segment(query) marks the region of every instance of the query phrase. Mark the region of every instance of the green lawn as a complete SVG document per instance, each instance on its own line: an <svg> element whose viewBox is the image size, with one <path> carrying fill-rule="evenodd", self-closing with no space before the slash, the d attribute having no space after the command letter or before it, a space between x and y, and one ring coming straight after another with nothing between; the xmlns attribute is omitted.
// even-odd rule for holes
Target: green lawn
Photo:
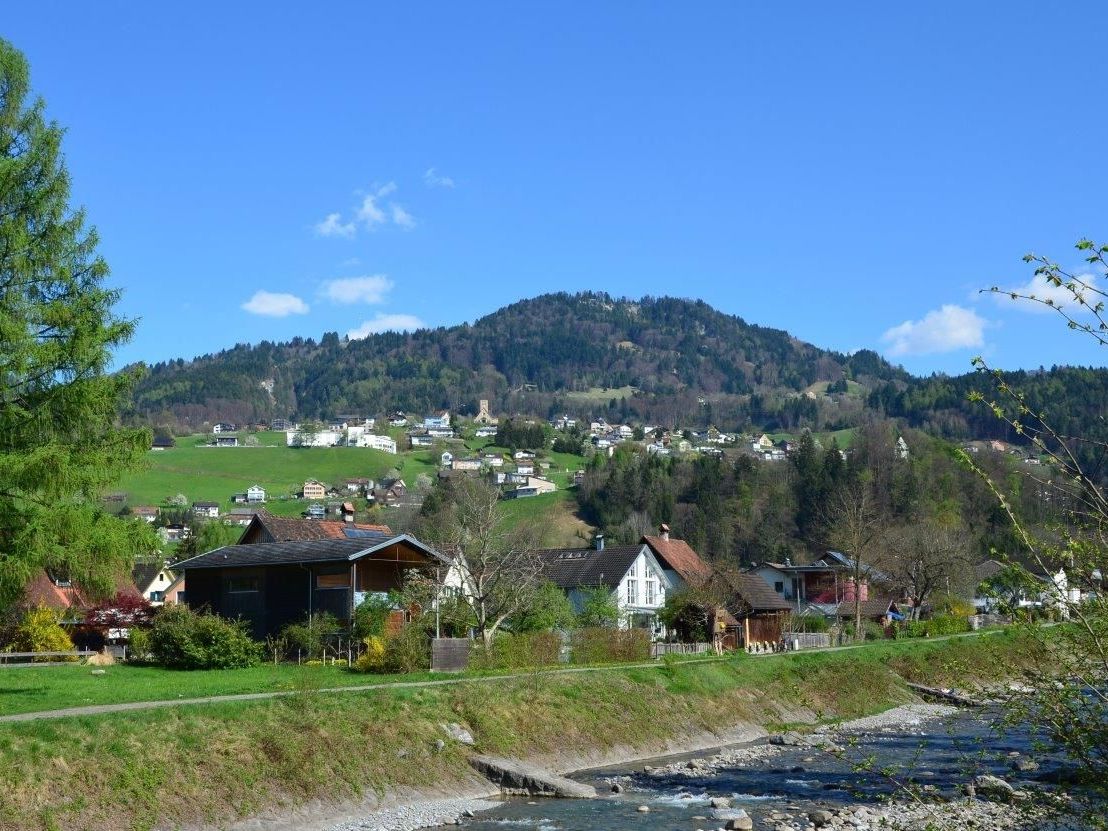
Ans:
<svg viewBox="0 0 1108 831"><path fill-rule="evenodd" d="M439 455L425 450L394 455L366 448L289 448L284 445L284 433L254 433L261 446L254 447L219 448L203 446L206 437L189 437L179 440L176 448L148 453L146 469L124 477L115 489L126 494L128 505L159 505L180 492L190 501L215 501L230 509L231 495L257 483L266 489L269 500L268 509L275 513L297 514L304 509L304 503L290 498L311 477L329 484L341 484L343 479L358 477L379 478L395 467L412 487L419 473L435 474Z"/></svg>

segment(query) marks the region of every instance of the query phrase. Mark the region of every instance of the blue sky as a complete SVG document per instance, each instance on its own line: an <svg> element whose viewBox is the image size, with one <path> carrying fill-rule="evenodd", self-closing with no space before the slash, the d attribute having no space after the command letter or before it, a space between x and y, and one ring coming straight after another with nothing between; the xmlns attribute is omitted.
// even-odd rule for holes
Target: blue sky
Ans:
<svg viewBox="0 0 1108 831"><path fill-rule="evenodd" d="M1103 194L1108 116L1097 102L1105 78L1091 34L1108 24L1108 7L1004 2L963 4L685 3L323 4L237 3L148 4L39 2L6 8L0 34L28 54L34 86L68 132L66 150L76 196L100 230L125 313L142 319L137 337L119 356L122 361L189 357L241 342L470 321L514 300L560 289L696 297L752 322L779 327L820 346L843 350L874 347L916 373L965 371L976 353L1003 367L1104 362L1103 353L1064 331L1058 320L974 296L981 286L1027 284L1032 272L1019 258L1030 249L1079 266L1073 243L1082 236L1108 238Z"/></svg>

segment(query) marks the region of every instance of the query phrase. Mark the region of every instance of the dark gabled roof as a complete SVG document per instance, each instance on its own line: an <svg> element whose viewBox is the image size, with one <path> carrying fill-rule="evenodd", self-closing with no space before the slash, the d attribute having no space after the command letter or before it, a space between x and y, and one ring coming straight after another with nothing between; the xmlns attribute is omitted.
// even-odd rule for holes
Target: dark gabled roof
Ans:
<svg viewBox="0 0 1108 831"><path fill-rule="evenodd" d="M324 539L303 541L228 545L175 564L175 570L276 565L288 565L329 562L350 562L395 544L405 543L421 551L430 559L445 560L443 556L409 535L391 535L366 532L366 536L349 539Z"/></svg>
<svg viewBox="0 0 1108 831"><path fill-rule="evenodd" d="M1005 570L1008 567L1003 563L995 559L988 559L978 563L975 567L976 578L979 582L992 579Z"/></svg>
<svg viewBox="0 0 1108 831"><path fill-rule="evenodd" d="M746 605L750 607L753 612L774 611L787 611L792 609L791 604L773 590L762 578L755 574L744 572L730 575L729 581Z"/></svg>
<svg viewBox="0 0 1108 831"><path fill-rule="evenodd" d="M193 508L199 507L208 508L219 508L219 502L203 501L197 501L191 504Z"/></svg>
<svg viewBox="0 0 1108 831"><path fill-rule="evenodd" d="M136 562L131 573L131 578L134 585L140 592L145 590L154 580L159 573L166 571L166 567L162 564L157 562Z"/></svg>
<svg viewBox="0 0 1108 831"><path fill-rule="evenodd" d="M261 542L285 542L349 538L353 532L370 532L392 537L393 531L386 525L361 524L330 520L318 520L276 517L261 509L255 513L255 518L240 538L239 543L248 538L262 536Z"/></svg>
<svg viewBox="0 0 1108 831"><path fill-rule="evenodd" d="M885 615L891 609L896 610L896 602L890 598L871 598L860 602L862 618L872 618ZM854 614L854 600L847 600L840 603L837 610L837 617L844 618L852 618Z"/></svg>
<svg viewBox="0 0 1108 831"><path fill-rule="evenodd" d="M600 551L594 548L572 549L548 549L535 552L542 560L543 574L548 580L563 589L571 589L592 586L604 586L614 590L646 545L639 544L630 546L607 546Z"/></svg>

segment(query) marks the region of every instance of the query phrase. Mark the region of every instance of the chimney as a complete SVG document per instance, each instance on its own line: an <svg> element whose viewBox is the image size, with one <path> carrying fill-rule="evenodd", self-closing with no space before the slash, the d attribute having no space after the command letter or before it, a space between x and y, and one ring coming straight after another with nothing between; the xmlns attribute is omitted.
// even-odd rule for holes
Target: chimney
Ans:
<svg viewBox="0 0 1108 831"><path fill-rule="evenodd" d="M662 523L660 526L660 531L661 537L664 541L668 541L670 537L670 528L668 524Z"/></svg>
<svg viewBox="0 0 1108 831"><path fill-rule="evenodd" d="M600 551L604 551L604 534L596 534L594 540L594 546L595 550Z"/></svg>

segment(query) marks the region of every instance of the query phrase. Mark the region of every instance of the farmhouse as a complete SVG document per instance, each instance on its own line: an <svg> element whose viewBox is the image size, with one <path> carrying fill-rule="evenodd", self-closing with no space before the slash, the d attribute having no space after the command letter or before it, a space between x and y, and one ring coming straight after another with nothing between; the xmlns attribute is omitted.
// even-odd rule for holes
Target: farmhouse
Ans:
<svg viewBox="0 0 1108 831"><path fill-rule="evenodd" d="M161 451L175 447L175 440L170 437L155 437L152 442L151 449L157 451Z"/></svg>
<svg viewBox="0 0 1108 831"><path fill-rule="evenodd" d="M326 495L326 488L323 484L316 480L309 480L304 483L302 490L302 499L323 499Z"/></svg>
<svg viewBox="0 0 1108 831"><path fill-rule="evenodd" d="M254 485L247 489L246 494L248 503L264 503L266 500L266 491L260 485Z"/></svg>
<svg viewBox="0 0 1108 831"><path fill-rule="evenodd" d="M131 515L144 520L149 523L153 523L156 519L158 514L158 509L153 506L133 506L131 509Z"/></svg>
<svg viewBox="0 0 1108 831"><path fill-rule="evenodd" d="M361 530L346 524L342 538L229 545L176 564L187 578L189 606L209 609L226 618L245 620L254 638L262 639L275 633L289 623L317 613L329 612L345 623L352 619L354 608L369 595L383 595L402 586L408 571L449 566L449 560L413 537Z"/></svg>
<svg viewBox="0 0 1108 831"><path fill-rule="evenodd" d="M239 441L237 436L233 435L219 435L215 437L213 444L217 447L235 447L239 446Z"/></svg>
<svg viewBox="0 0 1108 831"><path fill-rule="evenodd" d="M192 503L192 512L194 516L215 519L219 518L220 506L218 502L202 501Z"/></svg>
<svg viewBox="0 0 1108 831"><path fill-rule="evenodd" d="M175 580L175 574L162 563L150 561L152 562L137 562L132 570L131 577L132 583L139 594L153 605L161 605L165 599L165 592Z"/></svg>

